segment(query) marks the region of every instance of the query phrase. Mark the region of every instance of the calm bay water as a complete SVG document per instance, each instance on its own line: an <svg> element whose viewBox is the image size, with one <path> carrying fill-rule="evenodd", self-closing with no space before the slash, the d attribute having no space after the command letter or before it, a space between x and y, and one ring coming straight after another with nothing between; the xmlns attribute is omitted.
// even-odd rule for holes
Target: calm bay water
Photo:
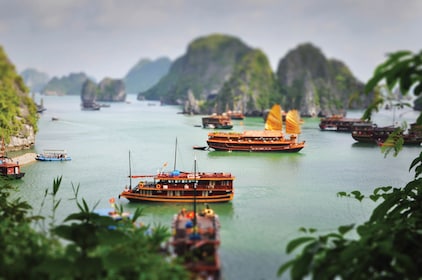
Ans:
<svg viewBox="0 0 422 280"><path fill-rule="evenodd" d="M206 145L208 131L195 126L201 124L201 116L186 116L178 113L180 108L173 106L161 106L157 103L136 101L135 96L129 96L130 103L113 103L110 108L103 108L99 111L81 111L79 97L61 97L43 96L46 109L40 119L34 152L39 153L44 149L66 149L72 158L70 162L36 162L23 167L26 174L23 180L14 182L19 188L19 195L31 203L38 212L45 188L51 188L54 178L64 176L59 194L63 200L57 215L60 222L69 213L78 211L75 202L68 199L73 197L72 185L80 187L79 196L84 199L92 206L99 201L99 208L107 208L109 198L116 197L130 181L127 177L129 170L128 155L131 150L132 174L154 174L167 162L167 169L173 169L176 137L178 142L176 169L193 171L196 156L198 171L217 171L231 172L236 176L234 200L230 203L210 205L220 217L222 242L220 250L224 279L278 279L276 273L280 265L294 256L285 254L285 247L288 241L298 236L299 227L312 227L323 233L336 230L337 226L365 221L375 205L368 201L360 202L335 196L337 192L359 190L368 195L375 187L391 185L402 188L414 175L408 171L410 163L420 152L420 147L405 147L397 158L385 158L377 146L357 144L348 133L323 132L318 129L319 119L305 119L300 139L306 140L306 147L299 153L287 154L194 151L192 145ZM121 203L131 212L137 207L144 208L143 222L151 225L160 224L170 226L172 215L188 205L176 204L155 204L129 203L122 198ZM262 118L248 118L243 121L235 121L235 131L250 129L263 130ZM390 124L393 118L392 112L382 111L373 119L380 124ZM416 120L417 112L399 111L395 119L404 118L411 121ZM348 117L360 117L361 112L349 112ZM57 117L60 121L52 121L51 117ZM41 212L49 215L48 208Z"/></svg>

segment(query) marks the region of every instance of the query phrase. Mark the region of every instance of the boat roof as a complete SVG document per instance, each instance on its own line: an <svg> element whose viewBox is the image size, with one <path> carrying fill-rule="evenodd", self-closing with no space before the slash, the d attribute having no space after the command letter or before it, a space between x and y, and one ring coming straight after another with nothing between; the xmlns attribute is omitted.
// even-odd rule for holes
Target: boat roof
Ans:
<svg viewBox="0 0 422 280"><path fill-rule="evenodd" d="M43 153L66 153L66 150L62 149L47 149L43 150Z"/></svg>
<svg viewBox="0 0 422 280"><path fill-rule="evenodd" d="M236 133L238 132L231 132L227 133L223 132L210 132L209 135L226 136L226 137L235 136L240 137L238 136L245 137L282 137L283 135L282 131L278 130L247 130L247 131Z"/></svg>
<svg viewBox="0 0 422 280"><path fill-rule="evenodd" d="M192 180L196 179L197 180L209 180L225 178L228 179L234 179L234 177L231 173L227 172L197 172L196 174L193 172L185 172L177 170L172 170L174 171L166 172L161 172L157 174L153 175L132 175L129 177L134 178L151 178L162 179L181 180L185 180L187 179Z"/></svg>

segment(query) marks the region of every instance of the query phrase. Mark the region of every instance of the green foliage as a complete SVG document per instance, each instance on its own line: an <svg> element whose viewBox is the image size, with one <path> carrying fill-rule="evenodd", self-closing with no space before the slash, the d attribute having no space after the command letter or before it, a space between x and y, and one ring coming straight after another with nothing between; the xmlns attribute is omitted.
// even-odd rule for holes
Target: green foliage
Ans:
<svg viewBox="0 0 422 280"><path fill-rule="evenodd" d="M401 188L394 188L390 186L375 188L372 194L367 197L357 190L350 193L340 192L337 196L354 198L359 201L368 198L378 204L372 212L369 220L360 225L348 225L339 227L337 232L318 235L311 232L305 232L307 236L302 236L290 241L286 248L287 253L291 253L295 250L301 249L300 253L293 259L283 264L278 271L279 276L289 271L292 279L303 279L307 277L314 279L419 279L422 274L422 215L422 153L411 163L409 170L415 169L414 179ZM414 55L408 52L399 52L390 55L388 60L377 68L373 77L366 86L366 92L379 90L377 84L386 79L387 88L391 90L398 84L403 95L407 95L412 88L416 95L420 95L422 75L421 64L421 53ZM399 128L386 143L395 151L395 155L400 151L402 142L400 135L403 128ZM370 118L372 112L378 109L378 105L386 100L379 95L376 101L365 112L365 117ZM355 238L347 237L348 233L354 233ZM389 151L388 147L384 151L387 155ZM420 123L421 115L417 122Z"/></svg>
<svg viewBox="0 0 422 280"><path fill-rule="evenodd" d="M26 202L22 202L18 199L10 202L10 187L0 188L0 217L2 221L0 225L0 279L188 279L188 273L183 266L174 261L169 261L162 246L170 236L168 228L159 225L153 228L136 222L142 214L142 210L136 210L132 217L124 218L122 205L115 206L115 212L123 218L119 220L106 216L100 216L94 212L95 207L90 208L84 199L78 200L79 187L73 187L76 202L79 212L69 214L61 224L55 225L55 213L60 204L61 199L57 198L62 178L55 179L51 190L46 188L42 208L51 197L51 211L49 229L49 234L37 231L31 222L40 218L29 216L30 207Z"/></svg>
<svg viewBox="0 0 422 280"><path fill-rule="evenodd" d="M5 138L6 143L8 143L10 137L18 134L22 129L22 124L28 124L32 126L35 132L37 131L37 121L38 117L36 111L36 106L32 99L29 97L28 90L24 83L22 78L17 74L14 66L8 59L2 47L0 45L0 126L2 135L0 136Z"/></svg>

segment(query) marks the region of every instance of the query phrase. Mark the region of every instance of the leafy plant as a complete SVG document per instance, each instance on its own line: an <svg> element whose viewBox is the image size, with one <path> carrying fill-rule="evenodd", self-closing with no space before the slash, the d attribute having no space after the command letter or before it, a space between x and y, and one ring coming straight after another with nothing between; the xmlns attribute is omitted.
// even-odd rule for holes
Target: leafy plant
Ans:
<svg viewBox="0 0 422 280"><path fill-rule="evenodd" d="M422 274L422 211L422 152L410 165L409 172L414 168L415 178L402 188L395 188L391 186L381 187L374 189L373 193L367 197L358 191L349 193L341 192L337 194L342 197L350 197L361 201L368 198L375 202L379 203L373 211L368 221L360 225L350 225L340 226L336 232L319 235L313 230L302 230L306 235L297 238L289 242L286 248L287 254L300 249L300 253L293 259L283 264L278 271L279 276L289 271L292 279L302 279L308 277L315 279L419 279ZM386 80L386 87L391 90L398 85L402 94L408 94L412 90L415 95L420 95L422 91L422 52L415 54L405 51L390 54L386 62L382 64L376 69L373 78L366 84L366 92L370 92L378 89L377 85L382 81ZM391 145L383 151L387 154L392 148L397 156L402 144L401 137L397 134L392 137ZM377 110L384 100L380 94L377 100L366 111L364 117L370 119L372 112ZM418 125L422 123L422 113L417 120ZM353 233L355 238L348 237Z"/></svg>
<svg viewBox="0 0 422 280"><path fill-rule="evenodd" d="M50 221L48 230L50 234L36 231L31 222L46 218L39 216L30 216L28 212L31 208L27 202L22 202L18 199L10 200L10 187L0 188L0 217L2 221L0 225L0 279L189 279L189 274L177 260L169 261L163 246L170 235L168 228L160 225L154 228L138 223L138 218L142 216L142 209L137 209L131 217L126 216L122 205L115 205L113 212L119 219L100 215L95 212L96 205L91 209L84 199L78 199L79 186L73 186L75 202L79 211L68 215L61 224L56 225L55 211L60 207L61 200L58 196L62 179L58 177L54 181L51 189L46 189L42 207L51 199L51 210Z"/></svg>

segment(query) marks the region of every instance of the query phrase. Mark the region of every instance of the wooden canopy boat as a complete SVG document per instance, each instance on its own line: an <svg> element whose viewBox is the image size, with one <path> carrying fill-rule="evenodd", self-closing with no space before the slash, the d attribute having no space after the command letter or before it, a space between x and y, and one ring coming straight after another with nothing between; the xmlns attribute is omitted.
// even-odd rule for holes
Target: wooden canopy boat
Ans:
<svg viewBox="0 0 422 280"><path fill-rule="evenodd" d="M4 139L2 137L2 144L0 154L0 175L7 178L8 179L21 179L26 174L23 172L21 172L21 167L19 163L14 161L6 155Z"/></svg>
<svg viewBox="0 0 422 280"><path fill-rule="evenodd" d="M245 116L244 115L241 111L232 111L230 110L226 112L227 116L228 116L233 120L243 120Z"/></svg>
<svg viewBox="0 0 422 280"><path fill-rule="evenodd" d="M196 211L187 211L183 208L178 214L174 215L171 226L172 232L172 236L170 240L170 244L172 248L172 253L181 259L186 268L192 273L192 279L220 279L221 266L218 251L220 243L220 223L218 215L211 209L207 207L197 214Z"/></svg>
<svg viewBox="0 0 422 280"><path fill-rule="evenodd" d="M220 270L221 268L218 250L220 243L220 223L218 215L208 206L198 213L197 208L197 192L195 192L193 202L193 211L188 211L184 208L177 214L173 218L171 226L172 232L170 243L173 255L177 256L191 273L191 279L220 279ZM193 186L195 191L198 187L199 181L196 181L196 175L195 176L195 182ZM194 174L196 174L196 159Z"/></svg>
<svg viewBox="0 0 422 280"><path fill-rule="evenodd" d="M231 129L233 126L233 124L230 117L229 116L225 114L221 115L213 114L214 115L207 116L202 118L202 122L203 128L222 129Z"/></svg>
<svg viewBox="0 0 422 280"><path fill-rule="evenodd" d="M286 138L283 132L282 110L280 105L274 105L268 115L265 125L265 131L249 131L228 133L218 132L213 132L209 133L207 143L210 148L220 151L238 151L261 152L297 152L304 148L305 141L299 142L297 135L301 133L300 126L301 123L300 116L297 110L289 111L286 115L285 132L291 136Z"/></svg>
<svg viewBox="0 0 422 280"><path fill-rule="evenodd" d="M5 177L9 179L21 179L25 174L26 173L22 172L20 166L18 162L14 162L11 158L4 156L0 156L0 175Z"/></svg>
<svg viewBox="0 0 422 280"><path fill-rule="evenodd" d="M352 131L352 126L356 123L367 123L367 122L361 119L357 118L347 118L341 115L333 115L333 116L320 119L320 123L319 126L322 131L331 131L348 132Z"/></svg>
<svg viewBox="0 0 422 280"><path fill-rule="evenodd" d="M355 123L352 128L352 138L356 141L363 143L375 143L381 146L386 142L389 136L399 128L393 126L389 126L379 127L375 124L371 123ZM408 130L407 133L401 133L400 135L403 139L403 145L420 145L422 142L422 126L413 123Z"/></svg>
<svg viewBox="0 0 422 280"><path fill-rule="evenodd" d="M127 199L132 202L133 201L165 202L188 203L193 201L195 192L197 201L202 203L225 202L231 201L234 195L233 186L233 182L235 178L231 173L215 172L199 172L197 173L174 170L170 172L160 172L155 175L132 175L131 178L139 178L141 179L134 188L129 187L122 192L119 196ZM196 191L194 187L196 181L197 185Z"/></svg>
<svg viewBox="0 0 422 280"><path fill-rule="evenodd" d="M192 203L195 199L200 203L228 202L232 200L234 196L233 182L235 178L231 173L223 172L187 172L176 170L176 163L173 171L168 172L160 171L154 175L133 175L129 171L130 184L119 196L127 199L132 202L136 201L153 202ZM132 179L140 179L136 186L132 188ZM176 160L176 151L175 153L175 162ZM129 155L129 163L130 161L130 153ZM167 165L166 163L163 168Z"/></svg>

